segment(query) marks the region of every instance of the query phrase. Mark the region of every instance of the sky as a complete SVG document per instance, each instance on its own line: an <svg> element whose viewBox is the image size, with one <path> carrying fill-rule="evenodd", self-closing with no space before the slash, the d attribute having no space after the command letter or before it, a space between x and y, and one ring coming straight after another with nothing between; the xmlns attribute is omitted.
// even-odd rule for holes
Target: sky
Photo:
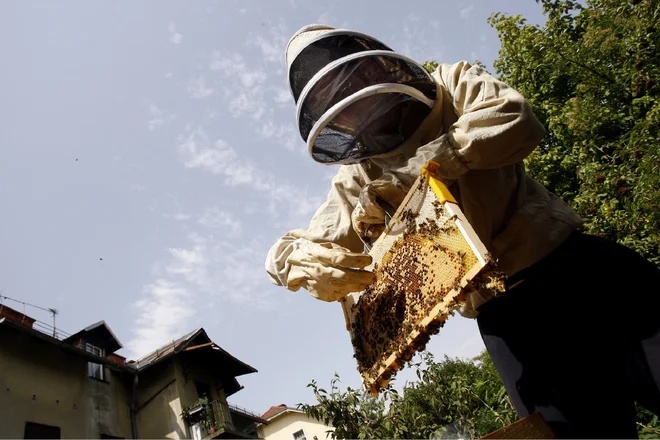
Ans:
<svg viewBox="0 0 660 440"><path fill-rule="evenodd" d="M260 414L273 405L315 402L307 384L314 379L325 387L337 371L344 386L359 387L360 381L340 305L316 300L303 290L294 293L271 284L263 268L269 247L288 230L304 227L325 197L336 168L311 161L295 124L295 107L287 85L283 51L290 36L305 24L322 23L370 34L401 53L419 61L432 60L449 63L479 59L491 70L499 47L497 36L485 21L492 12L520 13L531 22L542 22L540 6L532 0L504 0L385 2L381 0L318 2L295 0L202 0L194 2L160 0L88 2L83 0L37 1L7 0L0 2L0 52L3 56L0 80L0 283L3 295L58 310L58 327L71 333L104 319L125 347L118 353L133 359L201 326L217 344L259 371L238 379L245 388L228 400ZM484 349L475 321L455 316L427 347L437 357L471 357ZM48 313L27 307L26 314L50 323ZM399 388L415 374L404 370L395 382Z"/></svg>

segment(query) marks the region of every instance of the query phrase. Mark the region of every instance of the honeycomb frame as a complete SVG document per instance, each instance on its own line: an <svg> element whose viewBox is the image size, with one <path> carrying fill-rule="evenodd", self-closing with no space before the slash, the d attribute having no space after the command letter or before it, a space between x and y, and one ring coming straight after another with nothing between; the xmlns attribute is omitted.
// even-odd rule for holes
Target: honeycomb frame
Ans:
<svg viewBox="0 0 660 440"><path fill-rule="evenodd" d="M367 269L376 272L377 281L362 292L351 293L341 301L344 314L364 388L372 395L377 395L416 352L424 348L432 334L438 333L448 317L463 303L466 293L480 285L480 277L495 270L491 257L456 203L440 199L427 180L420 175L381 236L374 244L369 253L374 260Z"/></svg>

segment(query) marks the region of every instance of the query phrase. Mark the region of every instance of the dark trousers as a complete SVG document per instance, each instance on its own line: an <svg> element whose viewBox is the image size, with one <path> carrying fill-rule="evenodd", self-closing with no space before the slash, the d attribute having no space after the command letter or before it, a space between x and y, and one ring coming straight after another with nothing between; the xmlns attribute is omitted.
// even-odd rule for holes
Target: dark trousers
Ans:
<svg viewBox="0 0 660 440"><path fill-rule="evenodd" d="M635 401L660 416L660 270L631 250L605 239L576 232L547 257L509 280L510 290L482 306L478 320L481 335L520 417L540 412L560 438L636 438Z"/></svg>

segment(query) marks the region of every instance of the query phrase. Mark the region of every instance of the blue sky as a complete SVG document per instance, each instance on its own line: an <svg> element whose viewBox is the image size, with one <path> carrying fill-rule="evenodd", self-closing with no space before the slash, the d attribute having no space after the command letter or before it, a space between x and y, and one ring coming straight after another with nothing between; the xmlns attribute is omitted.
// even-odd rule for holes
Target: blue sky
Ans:
<svg viewBox="0 0 660 440"><path fill-rule="evenodd" d="M325 196L335 169L312 162L295 127L295 109L287 86L283 53L288 38L303 25L319 22L369 33L412 59L448 62L479 59L490 68L500 42L485 20L491 12L521 13L532 22L541 22L540 7L532 0L419 1L415 2L350 1L314 2L297 0L113 1L0 1L0 51L4 57L0 73L0 285L4 295L59 310L58 326L71 333L95 321L105 320L125 346L120 353L133 359L195 328L204 327L215 342L260 371L239 380L246 387L229 400L259 413L272 405L311 402L314 395L305 387L313 378L325 386L337 371L348 386L360 385L340 306L315 300L304 291L295 293L270 285L262 265L270 245L287 230L304 226ZM483 348L475 322L455 316L428 347L435 355L473 356ZM49 315L37 310L25 310L38 319L49 322ZM402 373L397 383L414 378L410 371Z"/></svg>

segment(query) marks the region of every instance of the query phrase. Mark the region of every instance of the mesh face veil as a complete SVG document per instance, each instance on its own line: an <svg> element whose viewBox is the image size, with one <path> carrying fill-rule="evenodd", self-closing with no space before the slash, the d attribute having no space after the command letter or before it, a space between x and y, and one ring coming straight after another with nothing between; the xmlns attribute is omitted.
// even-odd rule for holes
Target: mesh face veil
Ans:
<svg viewBox="0 0 660 440"><path fill-rule="evenodd" d="M430 112L436 95L436 84L423 67L414 61L394 52L382 43L364 34L320 25L313 25L302 29L289 41L286 54L290 87L297 106L297 121L301 136L307 142L310 155L315 161L328 164L338 164L357 163L367 158L394 150L411 136Z"/></svg>

